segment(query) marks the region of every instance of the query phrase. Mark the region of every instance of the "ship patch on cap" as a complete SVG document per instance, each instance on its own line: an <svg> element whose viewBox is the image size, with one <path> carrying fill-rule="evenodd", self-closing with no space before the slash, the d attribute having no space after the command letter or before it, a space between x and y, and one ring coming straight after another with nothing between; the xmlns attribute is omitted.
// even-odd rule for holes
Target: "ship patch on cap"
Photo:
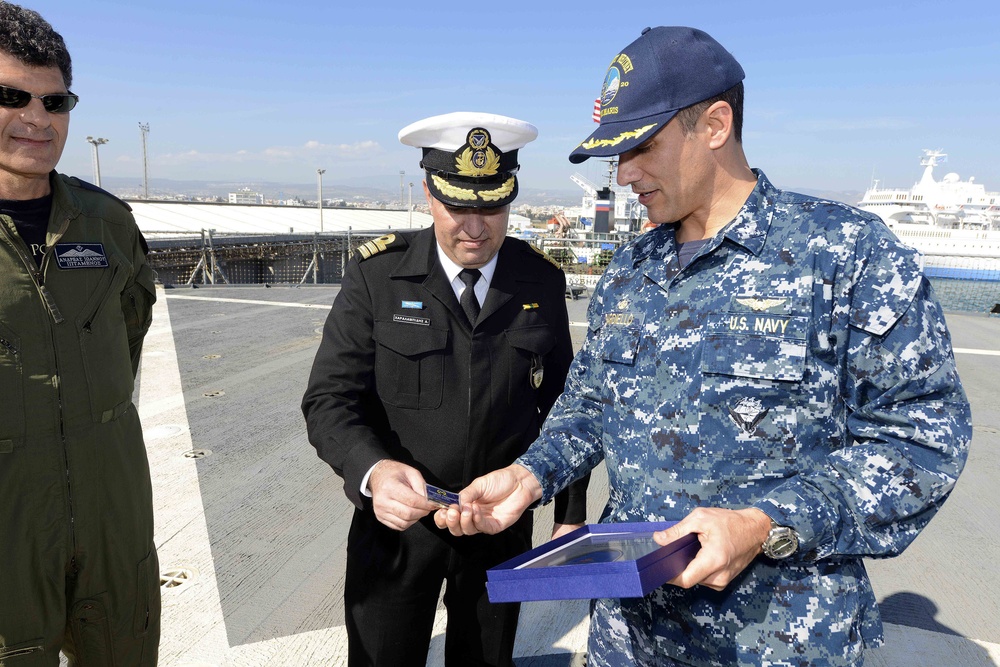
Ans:
<svg viewBox="0 0 1000 667"><path fill-rule="evenodd" d="M600 126L569 155L570 162L579 163L591 157L609 157L629 151L647 140L664 127L680 110L721 94L744 79L744 71L732 55L708 34L696 29L684 27L659 27L645 29L640 37L613 58L604 78L600 98Z"/></svg>

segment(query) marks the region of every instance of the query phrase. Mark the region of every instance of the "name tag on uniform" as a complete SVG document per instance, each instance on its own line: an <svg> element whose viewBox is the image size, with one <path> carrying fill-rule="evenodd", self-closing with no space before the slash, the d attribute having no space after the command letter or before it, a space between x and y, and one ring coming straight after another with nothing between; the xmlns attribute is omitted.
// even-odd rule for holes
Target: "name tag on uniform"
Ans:
<svg viewBox="0 0 1000 667"><path fill-rule="evenodd" d="M395 314L393 317L393 321L399 323L426 326L430 326L431 322L429 318L418 317L412 316Z"/></svg>
<svg viewBox="0 0 1000 667"><path fill-rule="evenodd" d="M54 252L58 266L62 269L107 268L109 264L103 245L99 243L83 243L73 244L56 244Z"/></svg>
<svg viewBox="0 0 1000 667"><path fill-rule="evenodd" d="M604 320L605 325L612 326L621 326L625 327L638 326L642 326L644 318L643 312L638 314L630 312L609 312L605 314Z"/></svg>

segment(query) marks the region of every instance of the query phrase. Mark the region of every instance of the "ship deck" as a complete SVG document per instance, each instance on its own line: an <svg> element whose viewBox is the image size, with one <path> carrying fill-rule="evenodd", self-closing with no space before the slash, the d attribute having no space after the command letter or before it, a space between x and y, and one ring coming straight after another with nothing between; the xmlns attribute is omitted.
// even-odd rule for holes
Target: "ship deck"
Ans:
<svg viewBox="0 0 1000 667"><path fill-rule="evenodd" d="M298 404L337 286L277 287L251 286L161 290L143 355L138 396L155 491L157 547L164 576L161 664L167 667L346 665L346 641L342 605L346 540L353 507L343 495L341 482L309 445ZM868 563L885 622L886 646L868 654L867 665L877 667L1000 666L1000 537L1000 499L995 483L1000 467L1000 318L958 313L948 315L960 371L973 405L974 439L969 463L956 489L935 520L901 557ZM588 604L582 601L524 603L515 654L518 667L558 667L584 665ZM607 495L606 477L599 467L591 484L589 521L596 521ZM582 343L587 299L567 300L575 345ZM445 614L439 608L428 665L442 665ZM536 543L544 541L551 526L551 506L536 511Z"/></svg>

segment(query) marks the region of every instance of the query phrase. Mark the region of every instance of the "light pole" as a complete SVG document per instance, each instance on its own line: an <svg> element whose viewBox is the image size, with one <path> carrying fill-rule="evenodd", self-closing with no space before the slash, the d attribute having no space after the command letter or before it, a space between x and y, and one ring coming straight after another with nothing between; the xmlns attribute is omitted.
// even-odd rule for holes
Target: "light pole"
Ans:
<svg viewBox="0 0 1000 667"><path fill-rule="evenodd" d="M409 227L412 228L412 214L413 210L412 205L412 198L413 182L409 182L409 187L408 213Z"/></svg>
<svg viewBox="0 0 1000 667"><path fill-rule="evenodd" d="M148 171L147 148L147 138L150 128L149 124L140 122L139 125L142 141L143 165L143 198L148 200Z"/></svg>
<svg viewBox="0 0 1000 667"><path fill-rule="evenodd" d="M320 232L324 232L323 221L323 185L322 187L323 175L326 169L317 169L318 181L318 206L319 212Z"/></svg>
<svg viewBox="0 0 1000 667"><path fill-rule="evenodd" d="M401 207L403 205L404 183L405 171L400 170L399 174L400 178L400 196L399 201Z"/></svg>
<svg viewBox="0 0 1000 667"><path fill-rule="evenodd" d="M95 179L95 185L99 187L101 186L101 182L99 162L98 149L99 145L105 144L109 141L104 138L98 138L96 139L89 135L86 139L93 147L93 164Z"/></svg>

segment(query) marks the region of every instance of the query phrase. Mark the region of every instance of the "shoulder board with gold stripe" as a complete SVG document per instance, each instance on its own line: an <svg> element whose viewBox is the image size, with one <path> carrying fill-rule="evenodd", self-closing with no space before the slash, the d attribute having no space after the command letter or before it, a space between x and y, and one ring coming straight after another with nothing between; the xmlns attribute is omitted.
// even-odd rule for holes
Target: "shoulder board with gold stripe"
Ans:
<svg viewBox="0 0 1000 667"><path fill-rule="evenodd" d="M528 245L532 250L554 266L558 269L562 270L562 267L549 255L543 251L532 244L529 243Z"/></svg>
<svg viewBox="0 0 1000 667"><path fill-rule="evenodd" d="M368 259L373 256L384 251L392 249L400 249L404 248L408 245L403 238L395 234L388 234L368 241L357 248L356 253L356 257L359 262Z"/></svg>

